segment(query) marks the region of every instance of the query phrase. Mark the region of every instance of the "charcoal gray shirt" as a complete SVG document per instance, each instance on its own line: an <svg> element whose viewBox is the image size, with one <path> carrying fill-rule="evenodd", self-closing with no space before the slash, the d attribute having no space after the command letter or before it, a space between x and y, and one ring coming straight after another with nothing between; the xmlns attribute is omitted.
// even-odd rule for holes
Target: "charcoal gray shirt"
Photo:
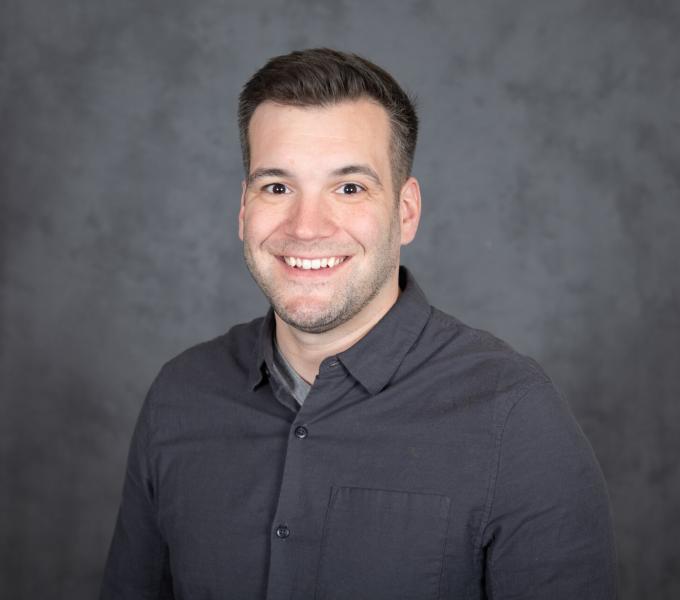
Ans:
<svg viewBox="0 0 680 600"><path fill-rule="evenodd" d="M486 332L476 330L431 307L407 270L400 270L401 295L392 309L365 337L347 351L325 359L302 407L270 377L273 315L235 327L221 337L188 350L164 366L146 397L132 440L121 505L103 581L101 599L185 599L359 600L498 599L582 600L615 598L615 561L608 499L602 475L589 445L566 404L539 366Z"/></svg>

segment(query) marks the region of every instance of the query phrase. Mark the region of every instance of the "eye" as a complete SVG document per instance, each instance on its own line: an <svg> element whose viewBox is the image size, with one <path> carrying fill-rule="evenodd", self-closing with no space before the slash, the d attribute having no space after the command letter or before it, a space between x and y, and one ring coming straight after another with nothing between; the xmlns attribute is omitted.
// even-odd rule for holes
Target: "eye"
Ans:
<svg viewBox="0 0 680 600"><path fill-rule="evenodd" d="M269 184L263 187L263 190L266 192L277 195L289 193L289 188L284 184L276 182L276 183Z"/></svg>
<svg viewBox="0 0 680 600"><path fill-rule="evenodd" d="M351 195L356 194L362 191L366 191L364 187L358 184L354 183L344 183L334 191L338 193L345 195Z"/></svg>

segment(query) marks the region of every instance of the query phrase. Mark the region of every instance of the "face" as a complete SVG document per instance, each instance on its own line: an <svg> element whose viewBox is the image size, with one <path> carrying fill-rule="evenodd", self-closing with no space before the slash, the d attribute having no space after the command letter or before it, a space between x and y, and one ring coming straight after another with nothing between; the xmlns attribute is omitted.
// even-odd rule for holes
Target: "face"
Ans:
<svg viewBox="0 0 680 600"><path fill-rule="evenodd" d="M329 107L294 107L265 102L256 109L249 126L251 160L249 178L244 182L239 219L239 231L248 268L281 319L302 332L321 333L375 311L386 311L398 295L397 278L401 243L409 243L415 234L420 208L417 182L411 177L398 192L393 189L390 158L390 126L387 112L374 102L363 100L342 102Z"/></svg>

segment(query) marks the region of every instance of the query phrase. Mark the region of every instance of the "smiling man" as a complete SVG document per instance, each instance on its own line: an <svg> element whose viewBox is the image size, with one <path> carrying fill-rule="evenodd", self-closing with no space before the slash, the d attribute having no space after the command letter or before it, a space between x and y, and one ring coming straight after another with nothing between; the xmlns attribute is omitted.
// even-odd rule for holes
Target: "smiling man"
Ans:
<svg viewBox="0 0 680 600"><path fill-rule="evenodd" d="M421 211L419 184L411 174L418 120L410 99L388 73L359 56L316 48L272 59L248 81L240 97L239 118L245 170L238 223L246 264L272 306L268 315L187 351L165 365L147 395L133 436L121 506L102 586L101 598L426 600L431 599L615 599L614 546L605 484L593 453L565 403L540 367L490 334L472 328L430 306L410 273L400 265L400 247L414 239Z"/></svg>
<svg viewBox="0 0 680 600"><path fill-rule="evenodd" d="M378 322L397 300L400 245L410 242L415 235L420 211L420 196L416 179L395 180L391 163L390 122L386 110L374 101L362 97L320 106L291 106L267 100L258 105L249 122L249 176L243 186L239 229L247 264L254 278L273 306L276 323L276 337L283 354L306 381L313 382L322 359L350 347Z"/></svg>

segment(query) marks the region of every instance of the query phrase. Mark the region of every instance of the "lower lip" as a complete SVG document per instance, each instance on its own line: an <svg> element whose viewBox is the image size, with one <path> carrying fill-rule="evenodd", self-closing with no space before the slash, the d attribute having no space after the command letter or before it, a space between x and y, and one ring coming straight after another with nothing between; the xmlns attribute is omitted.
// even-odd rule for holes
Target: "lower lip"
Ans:
<svg viewBox="0 0 680 600"><path fill-rule="evenodd" d="M339 264L337 264L332 267L322 267L318 269L305 269L289 266L282 257L279 260L286 270L289 273L296 276L308 278L311 277L322 277L334 274L343 268L345 265L352 258L348 256Z"/></svg>

